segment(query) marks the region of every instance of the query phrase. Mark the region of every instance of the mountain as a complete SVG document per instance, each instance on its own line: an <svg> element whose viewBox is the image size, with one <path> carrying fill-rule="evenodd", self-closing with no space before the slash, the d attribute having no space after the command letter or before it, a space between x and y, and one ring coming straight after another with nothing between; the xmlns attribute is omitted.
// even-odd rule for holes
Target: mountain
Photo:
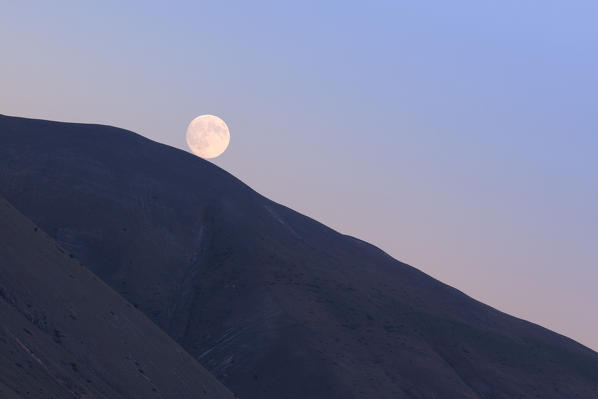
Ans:
<svg viewBox="0 0 598 399"><path fill-rule="evenodd" d="M52 239L0 197L0 397L5 398L212 398L228 399L234 397L215 378L145 316L69 255Z"/></svg>
<svg viewBox="0 0 598 399"><path fill-rule="evenodd" d="M240 398L587 398L598 398L598 354L568 338L493 309L391 257L370 244L342 234L257 194L236 178L205 160L114 127L0 117L0 193L56 240L69 253L147 315Z"/></svg>

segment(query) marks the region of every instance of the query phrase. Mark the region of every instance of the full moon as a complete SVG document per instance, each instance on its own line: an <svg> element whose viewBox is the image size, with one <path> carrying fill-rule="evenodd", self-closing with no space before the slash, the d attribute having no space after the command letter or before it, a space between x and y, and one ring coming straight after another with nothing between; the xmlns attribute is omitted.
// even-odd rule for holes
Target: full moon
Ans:
<svg viewBox="0 0 598 399"><path fill-rule="evenodd" d="M201 115L192 120L187 128L186 137L187 144L192 152L196 155L205 159L215 158L222 154L228 147L230 140L230 135L229 130L225 122L217 116L209 115Z"/></svg>

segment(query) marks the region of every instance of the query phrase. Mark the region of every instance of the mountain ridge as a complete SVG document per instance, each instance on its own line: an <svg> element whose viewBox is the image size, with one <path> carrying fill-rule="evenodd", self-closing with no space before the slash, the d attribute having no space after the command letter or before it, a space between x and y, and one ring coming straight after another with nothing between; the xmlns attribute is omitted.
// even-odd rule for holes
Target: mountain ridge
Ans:
<svg viewBox="0 0 598 399"><path fill-rule="evenodd" d="M107 283L146 314L240 397L333 398L381 397L430 398L438 397L491 398L539 396L548 398L591 397L598 394L598 358L596 352L568 338L493 309L395 259L369 243L342 234L266 198L215 165L186 153L116 128L1 117L0 122L0 165L0 192Z"/></svg>

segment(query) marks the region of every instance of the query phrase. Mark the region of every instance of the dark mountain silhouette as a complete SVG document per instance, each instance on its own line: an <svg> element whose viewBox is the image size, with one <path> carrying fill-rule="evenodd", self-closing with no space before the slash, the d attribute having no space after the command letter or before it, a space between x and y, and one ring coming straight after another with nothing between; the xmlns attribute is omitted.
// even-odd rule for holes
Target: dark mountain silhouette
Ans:
<svg viewBox="0 0 598 399"><path fill-rule="evenodd" d="M178 345L141 313L74 259L70 258L60 246L0 197L0 398L104 398L108 399L153 398L211 398L232 399L233 395Z"/></svg>
<svg viewBox="0 0 598 399"><path fill-rule="evenodd" d="M493 309L391 257L370 244L336 232L311 219L264 198L220 168L187 153L113 127L0 117L0 193L97 275L147 315L241 398L598 398L598 354L565 337Z"/></svg>

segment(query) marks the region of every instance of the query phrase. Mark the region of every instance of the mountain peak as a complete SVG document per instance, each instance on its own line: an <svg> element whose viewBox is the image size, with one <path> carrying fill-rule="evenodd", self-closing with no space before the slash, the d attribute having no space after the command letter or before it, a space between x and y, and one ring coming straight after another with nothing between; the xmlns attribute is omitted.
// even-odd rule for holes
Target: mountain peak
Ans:
<svg viewBox="0 0 598 399"><path fill-rule="evenodd" d="M263 197L222 169L180 150L147 140L133 133L110 127L4 118L0 120L0 193L122 296L135 305L239 397L283 398L434 398L510 398L522 395L549 398L592 397L598 395L598 354L576 342L538 326L497 311L395 259L371 245L339 233L311 219Z"/></svg>

